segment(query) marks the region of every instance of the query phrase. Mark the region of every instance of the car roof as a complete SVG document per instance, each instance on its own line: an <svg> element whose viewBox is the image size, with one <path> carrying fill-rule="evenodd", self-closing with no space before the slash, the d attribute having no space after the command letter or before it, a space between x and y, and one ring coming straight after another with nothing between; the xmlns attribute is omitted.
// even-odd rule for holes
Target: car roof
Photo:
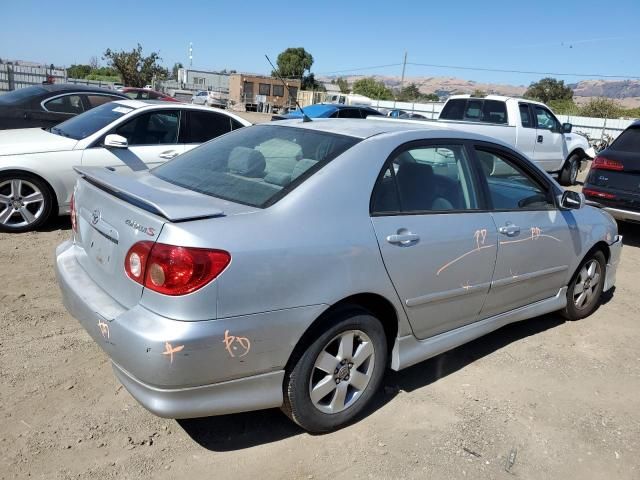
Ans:
<svg viewBox="0 0 640 480"><path fill-rule="evenodd" d="M207 106L178 102L170 102L159 100L146 100L124 99L111 102L132 109L139 109L143 108L151 110L152 109L187 109L208 112L216 112L232 118L244 125L251 125L251 122L230 111Z"/></svg>
<svg viewBox="0 0 640 480"><path fill-rule="evenodd" d="M66 83L64 84L45 84L39 85L45 90L49 92L53 92L57 93L66 91L89 92L112 93L110 94L123 95L119 92L114 90L88 85Z"/></svg>
<svg viewBox="0 0 640 480"><path fill-rule="evenodd" d="M447 100L465 99L482 100L490 100L505 101L512 99L529 103L534 104L541 105L545 106L545 104L534 100L521 97L513 96L508 96L489 94L485 96L474 96L470 94L460 94L458 95L451 95Z"/></svg>

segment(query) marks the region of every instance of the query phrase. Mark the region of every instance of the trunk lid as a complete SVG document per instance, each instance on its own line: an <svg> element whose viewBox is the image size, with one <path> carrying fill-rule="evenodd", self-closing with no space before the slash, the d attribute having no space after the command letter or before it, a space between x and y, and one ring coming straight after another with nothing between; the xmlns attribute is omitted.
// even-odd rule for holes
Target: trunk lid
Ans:
<svg viewBox="0 0 640 480"><path fill-rule="evenodd" d="M75 193L75 207L77 214L77 232L74 240L79 247L78 262L94 281L125 308L130 308L139 303L144 287L128 277L124 268L125 257L131 246L140 241L156 241L165 223L224 216L222 208L228 209L225 203L216 199L163 181L145 171L121 174L115 169L90 167L76 169L80 176ZM232 204L228 208L233 211L238 207Z"/></svg>

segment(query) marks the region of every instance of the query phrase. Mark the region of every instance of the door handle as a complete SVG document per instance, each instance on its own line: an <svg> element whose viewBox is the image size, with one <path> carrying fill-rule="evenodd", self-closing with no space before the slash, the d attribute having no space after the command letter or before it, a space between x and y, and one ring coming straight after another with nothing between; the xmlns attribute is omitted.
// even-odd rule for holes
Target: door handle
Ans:
<svg viewBox="0 0 640 480"><path fill-rule="evenodd" d="M499 227L498 231L502 234L508 236L514 236L520 233L520 227L509 222L504 226Z"/></svg>
<svg viewBox="0 0 640 480"><path fill-rule="evenodd" d="M396 234L390 235L386 237L387 242L398 245L404 246L408 246L414 244L418 241L420 237L416 234L414 234L406 230L402 229Z"/></svg>
<svg viewBox="0 0 640 480"><path fill-rule="evenodd" d="M537 142L539 143L543 143L544 138L543 135L538 135L537 138Z"/></svg>
<svg viewBox="0 0 640 480"><path fill-rule="evenodd" d="M174 150L167 150L169 151L165 151L159 154L159 157L165 159L172 159L178 155L178 152Z"/></svg>

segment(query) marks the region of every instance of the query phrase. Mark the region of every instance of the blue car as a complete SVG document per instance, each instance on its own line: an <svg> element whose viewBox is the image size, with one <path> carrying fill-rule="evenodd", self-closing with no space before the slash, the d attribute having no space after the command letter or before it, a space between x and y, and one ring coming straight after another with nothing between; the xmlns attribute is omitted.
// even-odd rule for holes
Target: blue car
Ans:
<svg viewBox="0 0 640 480"><path fill-rule="evenodd" d="M382 114L373 108L365 106L351 106L339 104L326 104L314 104L304 108L304 113L310 118L365 118L371 115L382 116ZM272 120L277 120L302 118L302 113L299 109L284 115L273 115Z"/></svg>

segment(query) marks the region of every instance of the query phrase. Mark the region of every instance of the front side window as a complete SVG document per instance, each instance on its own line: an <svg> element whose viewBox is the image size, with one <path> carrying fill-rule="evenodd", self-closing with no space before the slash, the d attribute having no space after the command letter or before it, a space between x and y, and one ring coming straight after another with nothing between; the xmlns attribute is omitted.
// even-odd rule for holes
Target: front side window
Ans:
<svg viewBox="0 0 640 480"><path fill-rule="evenodd" d="M73 114L81 114L84 110L80 95L64 95L48 101L44 104L45 109L51 112Z"/></svg>
<svg viewBox="0 0 640 480"><path fill-rule="evenodd" d="M339 110L338 117L341 118L355 118L359 119L362 118L358 109L350 108L347 108Z"/></svg>
<svg viewBox="0 0 640 480"><path fill-rule="evenodd" d="M173 144L177 143L180 114L178 110L167 110L150 112L139 115L122 125L116 128L115 133L127 138L129 146L142 145L152 145Z"/></svg>
<svg viewBox="0 0 640 480"><path fill-rule="evenodd" d="M560 131L560 127L559 123L551 113L546 109L540 106L534 106L537 126L538 129L544 129L558 132Z"/></svg>
<svg viewBox="0 0 640 480"><path fill-rule="evenodd" d="M231 119L227 116L215 113L196 111L187 111L188 123L186 137L183 143L203 143L226 133L230 132L232 128Z"/></svg>
<svg viewBox="0 0 640 480"><path fill-rule="evenodd" d="M260 208L266 208L284 196L318 170L358 142L357 138L300 128L269 125L257 125L237 130L197 147L154 169L150 172L168 182L211 196Z"/></svg>
<svg viewBox="0 0 640 480"><path fill-rule="evenodd" d="M543 210L555 208L553 201L545 187L516 165L514 161L505 155L486 150L476 149L476 154L480 162L481 170L487 183L490 198L494 209L499 210Z"/></svg>
<svg viewBox="0 0 640 480"><path fill-rule="evenodd" d="M271 86L270 84L260 83L259 86L259 94L262 95L270 96L271 94Z"/></svg>
<svg viewBox="0 0 640 480"><path fill-rule="evenodd" d="M378 215L404 213L420 213L439 212L444 213L463 210L473 210L478 208L477 196L473 184L468 158L462 145L431 145L407 149L396 155L387 165L374 190L372 201L372 213Z"/></svg>

